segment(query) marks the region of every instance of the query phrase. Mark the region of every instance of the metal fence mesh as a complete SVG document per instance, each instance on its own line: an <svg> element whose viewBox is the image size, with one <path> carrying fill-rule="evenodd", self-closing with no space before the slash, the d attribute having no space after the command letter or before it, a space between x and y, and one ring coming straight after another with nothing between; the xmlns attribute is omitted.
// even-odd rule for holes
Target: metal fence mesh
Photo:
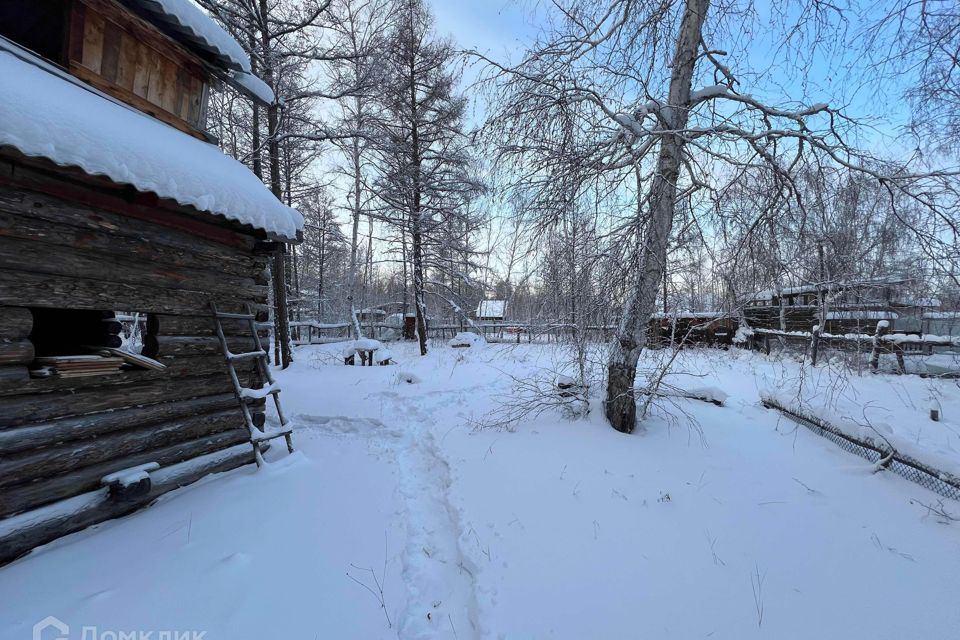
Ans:
<svg viewBox="0 0 960 640"><path fill-rule="evenodd" d="M945 497L960 501L960 483L949 474L940 472L895 451L885 451L870 443L860 441L819 420L803 415L769 400L765 400L764 405L778 410L792 420L836 444L844 450L866 459L875 465L889 458L884 464L885 468L908 480L920 485Z"/></svg>

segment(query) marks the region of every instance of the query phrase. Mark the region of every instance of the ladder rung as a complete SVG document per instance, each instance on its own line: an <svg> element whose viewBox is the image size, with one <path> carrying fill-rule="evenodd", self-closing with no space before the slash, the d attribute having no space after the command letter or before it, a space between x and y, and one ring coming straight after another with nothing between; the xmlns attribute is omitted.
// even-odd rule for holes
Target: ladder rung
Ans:
<svg viewBox="0 0 960 640"><path fill-rule="evenodd" d="M262 350L258 351L243 353L236 354L228 353L228 359L232 362L243 361L257 358L266 356L266 352Z"/></svg>
<svg viewBox="0 0 960 640"><path fill-rule="evenodd" d="M255 316L250 314L240 313L233 313L217 312L216 317L220 319L228 319L251 320L255 320Z"/></svg>
<svg viewBox="0 0 960 640"><path fill-rule="evenodd" d="M292 428L285 428L277 431L268 431L262 432L262 435L258 435L251 438L251 442L264 442L288 435L292 433Z"/></svg>
<svg viewBox="0 0 960 640"><path fill-rule="evenodd" d="M265 329L271 329L275 326L273 322L255 322L255 327L258 331Z"/></svg>
<svg viewBox="0 0 960 640"><path fill-rule="evenodd" d="M242 399L249 402L262 399L269 395L275 395L281 393L281 387L274 381L267 386L260 388L241 388L239 394Z"/></svg>

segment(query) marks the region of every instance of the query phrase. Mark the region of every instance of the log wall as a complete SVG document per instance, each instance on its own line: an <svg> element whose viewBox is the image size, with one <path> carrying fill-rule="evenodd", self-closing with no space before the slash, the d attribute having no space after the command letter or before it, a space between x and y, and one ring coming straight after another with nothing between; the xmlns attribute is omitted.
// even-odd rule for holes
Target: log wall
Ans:
<svg viewBox="0 0 960 640"><path fill-rule="evenodd" d="M224 311L240 312L252 302L260 319L266 320L268 254L258 253L258 239L224 222L216 240L188 230L188 226L132 219L120 211L88 206L34 189L0 181L0 564L56 537L128 510L130 506L100 506L95 514L10 533L3 525L62 500L100 490L100 479L110 472L153 461L166 467L201 457L217 460L217 470L253 461L252 454L217 458L216 453L249 441L208 311L211 299ZM70 309L147 312L149 347L168 368L162 371L132 370L108 375L73 378L29 378L28 368L36 350L31 338L34 309ZM224 327L234 351L250 350L253 341L244 335L245 323L228 321ZM256 385L253 362L237 366L246 386ZM256 418L262 421L262 401ZM158 209L158 221L166 214Z"/></svg>

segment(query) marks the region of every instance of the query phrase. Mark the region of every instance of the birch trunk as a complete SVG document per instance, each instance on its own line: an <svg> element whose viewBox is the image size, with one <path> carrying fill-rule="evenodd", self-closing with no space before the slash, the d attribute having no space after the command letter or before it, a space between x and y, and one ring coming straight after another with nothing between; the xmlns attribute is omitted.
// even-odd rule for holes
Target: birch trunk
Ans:
<svg viewBox="0 0 960 640"><path fill-rule="evenodd" d="M667 132L663 134L649 201L649 210L639 274L626 305L609 358L605 414L611 425L620 432L629 433L635 428L637 411L634 392L637 364L644 345L651 316L655 310L657 293L664 270L685 141L681 131L687 126L690 93L703 25L709 5L709 0L686 0L685 7L674 54L667 107L663 110L664 128Z"/></svg>

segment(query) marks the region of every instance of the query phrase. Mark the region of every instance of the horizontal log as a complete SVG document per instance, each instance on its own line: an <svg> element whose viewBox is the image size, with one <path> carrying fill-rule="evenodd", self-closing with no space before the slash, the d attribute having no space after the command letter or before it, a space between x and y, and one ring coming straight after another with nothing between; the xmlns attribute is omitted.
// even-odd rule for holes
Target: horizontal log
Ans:
<svg viewBox="0 0 960 640"><path fill-rule="evenodd" d="M99 385L86 388L48 393L4 397L2 403L3 410L0 414L0 428L43 422L59 418L169 401L175 401L226 393L234 393L230 378L222 373L210 375L167 379L163 378L110 386ZM78 382L90 378L75 378ZM95 375L94 380L101 378Z"/></svg>
<svg viewBox="0 0 960 640"><path fill-rule="evenodd" d="M214 336L215 332L213 317L209 314L198 316L182 316L155 314L151 314L151 322L155 320L156 324L151 326L151 333L166 336ZM224 334L228 336L250 336L249 325L248 321L227 319L222 321ZM264 318L260 322L266 322L268 315L266 307L259 307L260 311L257 316ZM268 330L264 329L260 330L261 337L268 334Z"/></svg>
<svg viewBox="0 0 960 640"><path fill-rule="evenodd" d="M96 490L100 485L100 480L109 473L155 461L163 467L249 441L246 430L236 429L221 432L200 438L186 441L89 466L58 476L4 489L0 494L0 519L5 517L86 492Z"/></svg>
<svg viewBox="0 0 960 640"><path fill-rule="evenodd" d="M5 365L0 367L0 388L6 387L13 388L21 388L30 381L29 371L26 365Z"/></svg>
<svg viewBox="0 0 960 640"><path fill-rule="evenodd" d="M22 307L0 307L0 340L9 339L19 339L29 337L33 324L33 316L29 309Z"/></svg>
<svg viewBox="0 0 960 640"><path fill-rule="evenodd" d="M27 339L5 339L0 341L0 365L23 364L27 364L33 361L35 354L33 343Z"/></svg>
<svg viewBox="0 0 960 640"><path fill-rule="evenodd" d="M170 266L206 270L219 270L233 275L257 277L265 267L266 258L239 250L223 250L218 244L212 255L204 252L195 239L177 240L168 229L160 229L162 233L125 235L121 230L104 228L97 223L103 219L100 215L80 219L80 226L71 226L69 220L50 214L49 210L20 210L19 206L11 212L10 199L0 189L0 236L27 240L41 240L55 246L72 247L79 249L144 260L154 260ZM124 224L135 229L142 229L143 225L132 225L127 220Z"/></svg>
<svg viewBox="0 0 960 640"><path fill-rule="evenodd" d="M198 463L187 465L183 472L176 475L163 477L152 484L150 493L137 501L121 503L107 499L107 490L103 489L83 495L88 498L77 498L83 504L75 504L76 510L55 508L53 513L27 513L21 526L4 526L0 520L0 565L7 563L26 553L37 546L103 521L130 513L148 504L165 493L195 481L209 474L226 471L253 462L253 450L241 445L235 445L221 452L215 452L199 459Z"/></svg>
<svg viewBox="0 0 960 640"><path fill-rule="evenodd" d="M141 260L70 247L57 246L35 241L0 236L0 269L51 275L64 275L138 286L209 291L213 290L232 291L241 296L250 294L259 287L252 277L237 276L213 270L203 270L171 266L157 260Z"/></svg>
<svg viewBox="0 0 960 640"><path fill-rule="evenodd" d="M15 175L22 180L28 180L32 174L38 186L53 186L55 189L35 189L33 185L15 185L6 180L0 191L0 208L15 213L24 213L30 216L56 222L62 222L85 229L103 231L120 236L138 238L224 260L234 260L237 255L250 254L258 243L252 236L211 228L215 234L225 233L229 238L227 243L218 238L206 238L201 229L210 225L193 223L191 214L178 216L193 227L189 229L168 224L178 215L166 212L159 206L163 204L154 197L151 206L132 204L79 185L64 184L65 188L55 195L57 178L27 167L17 166ZM150 196L126 190L128 194L147 200ZM56 168L57 173L63 175L64 169ZM115 203L119 206L113 208L108 205ZM131 213L138 221L132 222Z"/></svg>
<svg viewBox="0 0 960 640"><path fill-rule="evenodd" d="M209 396L177 402L168 402L80 416L17 428L0 430L0 459L12 453L48 447L84 438L99 436L135 427L142 427L164 421L176 420L186 416L207 414L237 407L237 401L233 393Z"/></svg>
<svg viewBox="0 0 960 640"><path fill-rule="evenodd" d="M66 306L76 309L131 309L143 312L198 315L209 312L209 304L212 299L224 311L241 312L247 302L265 304L267 300L267 287L256 286L243 294L219 287L208 291L142 286L61 275L41 274L0 269L0 305L21 304L38 307L59 308Z"/></svg>
<svg viewBox="0 0 960 640"><path fill-rule="evenodd" d="M176 337L158 336L158 357L173 357L196 356L218 354L222 355L219 339L215 337L180 336ZM252 338L236 337L229 337L227 341L229 349L234 353L248 352L253 350L254 344Z"/></svg>
<svg viewBox="0 0 960 640"><path fill-rule="evenodd" d="M169 445L177 441L188 440L230 429L242 428L243 420L238 407L210 414L182 418L157 425L122 431L28 452L23 452L0 457L0 488L62 474L83 467L147 450Z"/></svg>
<svg viewBox="0 0 960 640"><path fill-rule="evenodd" d="M35 394L74 393L88 389L101 389L106 393L113 393L112 388L129 385L191 377L222 374L229 383L225 360L221 354L194 357L162 357L157 360L166 365L166 369L160 371L141 369L133 369L98 376L79 378L66 378L56 377L6 380L0 376L0 398L8 396ZM254 362L238 362L235 366L242 381L249 381L256 366Z"/></svg>

